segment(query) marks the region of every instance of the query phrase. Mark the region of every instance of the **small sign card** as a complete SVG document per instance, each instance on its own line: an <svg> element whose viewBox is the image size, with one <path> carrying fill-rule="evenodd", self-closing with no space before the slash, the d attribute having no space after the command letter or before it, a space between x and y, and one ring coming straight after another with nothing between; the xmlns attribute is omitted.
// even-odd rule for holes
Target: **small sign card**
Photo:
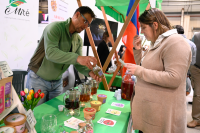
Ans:
<svg viewBox="0 0 200 133"><path fill-rule="evenodd" d="M119 116L121 113L122 112L117 110L111 109L109 109L105 112L107 113Z"/></svg>
<svg viewBox="0 0 200 133"><path fill-rule="evenodd" d="M101 117L102 118L98 121L96 122L100 124L101 124L112 127L116 124L116 121L114 120L109 119Z"/></svg>
<svg viewBox="0 0 200 133"><path fill-rule="evenodd" d="M26 120L28 124L31 129L35 129L34 128L36 124L36 120L33 113L31 109L30 109L26 112L25 116L26 114L27 118Z"/></svg>
<svg viewBox="0 0 200 133"><path fill-rule="evenodd" d="M65 121L64 120L64 125L70 128L76 129L77 131L78 127L78 124L82 122L85 122L81 120L74 117L71 117L71 118Z"/></svg>
<svg viewBox="0 0 200 133"><path fill-rule="evenodd" d="M8 77L12 75L13 75L13 73L10 68L6 61L0 61L0 70L1 68L0 73L0 79Z"/></svg>
<svg viewBox="0 0 200 133"><path fill-rule="evenodd" d="M118 103L113 102L111 105L112 106L114 106L122 108L124 107L124 104Z"/></svg>

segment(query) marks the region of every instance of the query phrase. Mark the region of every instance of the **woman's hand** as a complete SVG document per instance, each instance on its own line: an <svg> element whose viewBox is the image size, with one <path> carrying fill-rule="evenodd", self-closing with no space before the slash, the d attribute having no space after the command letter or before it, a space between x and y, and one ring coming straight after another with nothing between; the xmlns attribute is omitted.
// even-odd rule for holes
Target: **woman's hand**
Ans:
<svg viewBox="0 0 200 133"><path fill-rule="evenodd" d="M134 75L135 73L135 71L137 67L137 65L129 63L126 63L125 67L127 68L128 72L129 73Z"/></svg>
<svg viewBox="0 0 200 133"><path fill-rule="evenodd" d="M142 49L141 48L141 39L139 35L135 35L133 41L133 45L136 50Z"/></svg>

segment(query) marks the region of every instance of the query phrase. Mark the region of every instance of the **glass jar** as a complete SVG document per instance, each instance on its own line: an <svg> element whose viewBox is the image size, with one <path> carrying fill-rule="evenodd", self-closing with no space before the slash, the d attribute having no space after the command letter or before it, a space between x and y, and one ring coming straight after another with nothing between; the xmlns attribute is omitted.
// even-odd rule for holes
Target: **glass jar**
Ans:
<svg viewBox="0 0 200 133"><path fill-rule="evenodd" d="M122 79L121 92L121 98L127 100L131 101L129 100L131 100L132 93L133 95L134 87L134 82L131 77L132 75L127 72L126 72Z"/></svg>
<svg viewBox="0 0 200 133"><path fill-rule="evenodd" d="M97 81L95 80L93 80L93 84L91 90L91 95L96 95L97 93L98 86L99 86Z"/></svg>
<svg viewBox="0 0 200 133"><path fill-rule="evenodd" d="M95 74L96 75L100 78L103 78L104 75L100 67L96 65L97 66L93 67L93 71Z"/></svg>
<svg viewBox="0 0 200 133"><path fill-rule="evenodd" d="M87 81L86 83L79 85L79 88L78 86L80 93L80 97L81 107L85 107L85 104L88 102L90 102L91 88L91 86L89 82Z"/></svg>
<svg viewBox="0 0 200 133"><path fill-rule="evenodd" d="M86 133L93 133L94 131L94 125L92 121L92 117L88 116L87 116L83 119L85 119L86 127Z"/></svg>
<svg viewBox="0 0 200 133"><path fill-rule="evenodd" d="M82 122L78 124L78 131L77 129L78 133L86 133L86 123Z"/></svg>
<svg viewBox="0 0 200 133"><path fill-rule="evenodd" d="M70 89L65 92L65 97L64 95L63 100L65 107L64 111L67 116L69 115L73 116L74 115L78 115L76 116L80 115L80 91L76 89L72 88Z"/></svg>

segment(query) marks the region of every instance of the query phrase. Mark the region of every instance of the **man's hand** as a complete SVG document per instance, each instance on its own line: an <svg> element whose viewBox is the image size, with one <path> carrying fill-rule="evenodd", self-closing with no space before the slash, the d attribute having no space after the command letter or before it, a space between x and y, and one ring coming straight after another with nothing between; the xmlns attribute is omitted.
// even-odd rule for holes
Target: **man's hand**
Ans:
<svg viewBox="0 0 200 133"><path fill-rule="evenodd" d="M94 66L96 66L97 62L96 58L91 56L78 56L77 61L79 64L87 67L91 70L93 69L93 67ZM93 65L92 67L92 65L92 64L89 62L93 62Z"/></svg>
<svg viewBox="0 0 200 133"><path fill-rule="evenodd" d="M97 82L101 82L101 78L100 78L96 75L95 75L93 71L90 71L89 74L89 76L96 80Z"/></svg>

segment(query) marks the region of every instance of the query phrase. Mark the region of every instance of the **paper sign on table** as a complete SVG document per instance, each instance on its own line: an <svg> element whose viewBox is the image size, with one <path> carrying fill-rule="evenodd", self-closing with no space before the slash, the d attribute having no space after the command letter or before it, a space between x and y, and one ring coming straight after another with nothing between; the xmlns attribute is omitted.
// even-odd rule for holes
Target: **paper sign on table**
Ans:
<svg viewBox="0 0 200 133"><path fill-rule="evenodd" d="M64 120L64 125L71 128L76 129L78 129L78 124L82 122L85 122L81 120L74 117L71 117L71 118L65 121Z"/></svg>
<svg viewBox="0 0 200 133"><path fill-rule="evenodd" d="M118 103L113 102L111 105L112 106L114 106L122 108L124 107L124 104Z"/></svg>
<svg viewBox="0 0 200 133"><path fill-rule="evenodd" d="M114 120L109 119L101 117L102 118L98 121L96 122L100 124L101 124L112 127L116 124L116 121Z"/></svg>
<svg viewBox="0 0 200 133"><path fill-rule="evenodd" d="M119 116L121 113L122 112L117 110L111 109L109 109L105 112L107 113Z"/></svg>

